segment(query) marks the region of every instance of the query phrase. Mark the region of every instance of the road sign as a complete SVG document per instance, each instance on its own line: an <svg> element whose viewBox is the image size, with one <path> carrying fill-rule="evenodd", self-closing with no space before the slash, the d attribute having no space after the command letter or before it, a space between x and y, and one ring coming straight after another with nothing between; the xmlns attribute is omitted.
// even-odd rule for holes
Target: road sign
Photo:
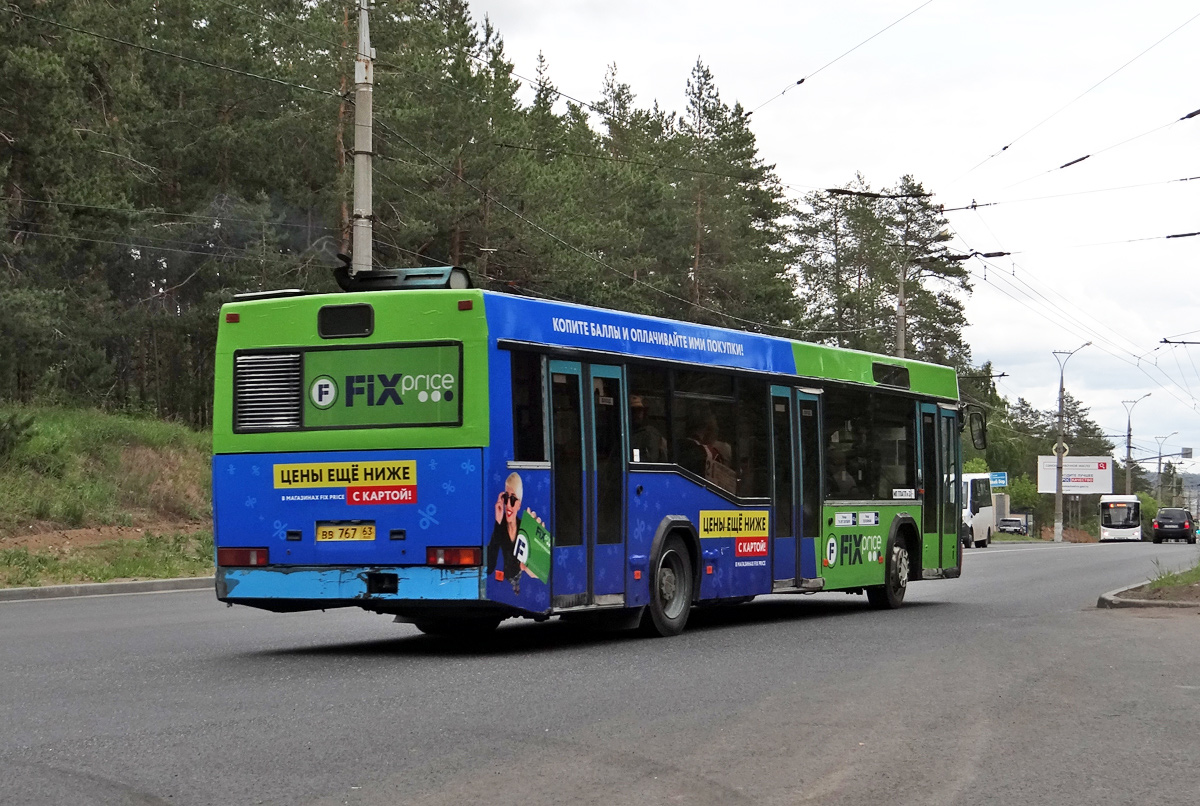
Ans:
<svg viewBox="0 0 1200 806"><path fill-rule="evenodd" d="M1008 487L1008 476L1007 472L990 472L990 487Z"/></svg>

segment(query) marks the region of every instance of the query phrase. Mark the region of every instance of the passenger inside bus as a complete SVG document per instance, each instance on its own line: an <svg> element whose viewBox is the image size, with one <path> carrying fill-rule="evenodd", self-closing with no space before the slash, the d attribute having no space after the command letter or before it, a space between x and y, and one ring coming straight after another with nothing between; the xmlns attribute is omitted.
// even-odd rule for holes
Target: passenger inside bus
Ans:
<svg viewBox="0 0 1200 806"><path fill-rule="evenodd" d="M732 449L729 444L720 440L717 419L708 408L694 408L687 414L687 437L680 445L680 464L724 489L734 493L737 487L737 472L730 464Z"/></svg>
<svg viewBox="0 0 1200 806"><path fill-rule="evenodd" d="M666 437L649 421L647 407L641 395L631 395L629 404L632 435L631 446L633 453L633 461L642 462L668 462Z"/></svg>
<svg viewBox="0 0 1200 806"><path fill-rule="evenodd" d="M831 496L835 498L849 499L859 497L859 493L854 476L848 471L846 454L842 451L831 449L828 453L829 478Z"/></svg>
<svg viewBox="0 0 1200 806"><path fill-rule="evenodd" d="M711 451L707 442L710 431L710 420L715 426L715 418L705 409L695 407L688 412L686 423L686 436L679 446L679 464L689 471L701 476L705 475L706 467L711 458Z"/></svg>

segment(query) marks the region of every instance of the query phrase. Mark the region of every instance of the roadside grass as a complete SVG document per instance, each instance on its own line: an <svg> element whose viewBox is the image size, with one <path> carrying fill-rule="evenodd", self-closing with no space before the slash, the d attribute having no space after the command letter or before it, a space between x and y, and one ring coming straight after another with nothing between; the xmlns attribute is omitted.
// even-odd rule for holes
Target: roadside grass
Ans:
<svg viewBox="0 0 1200 806"><path fill-rule="evenodd" d="M1200 582L1200 557L1193 568L1180 571L1165 571L1155 559L1155 574L1148 585L1151 591L1175 588L1185 588Z"/></svg>
<svg viewBox="0 0 1200 806"><path fill-rule="evenodd" d="M79 409L0 406L0 420L13 417L32 418L32 426L8 442L0 458L0 537L36 523L47 528L74 528L104 525L131 525L136 522L207 519L211 514L210 435L179 424L149 418Z"/></svg>
<svg viewBox="0 0 1200 806"><path fill-rule="evenodd" d="M133 579L154 579L205 576L213 574L213 537L210 530L191 533L155 534L150 532L137 539L112 540L77 548L31 551L25 548L0 549L0 587L24 587Z"/></svg>

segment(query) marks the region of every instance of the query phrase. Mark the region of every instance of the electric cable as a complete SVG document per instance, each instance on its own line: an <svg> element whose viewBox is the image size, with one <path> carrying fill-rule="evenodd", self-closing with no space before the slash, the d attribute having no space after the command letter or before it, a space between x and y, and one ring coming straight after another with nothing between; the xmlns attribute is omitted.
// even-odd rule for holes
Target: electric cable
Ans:
<svg viewBox="0 0 1200 806"><path fill-rule="evenodd" d="M1131 64L1172 36L1200 16L1199 12L1188 19L1177 27L1113 71L1079 95L1033 126L1012 140L1006 145L974 166L962 176L967 175L1010 148L1023 138L1037 129L1119 73Z"/></svg>
<svg viewBox="0 0 1200 806"><path fill-rule="evenodd" d="M18 17L57 27L136 49L185 62L195 64L241 76L248 77L293 88L342 99L342 95L332 91L319 89L268 76L265 76L215 63L189 57L94 32L59 22L38 17L5 5L2 9Z"/></svg>
<svg viewBox="0 0 1200 806"><path fill-rule="evenodd" d="M724 319L752 326L760 331L764 329L807 335L822 333L835 333L844 331L828 331L808 330L785 325L774 325L744 318L686 299L634 276L571 244L525 216L474 183L460 176L450 167L442 164L398 131L384 123L376 121L385 131L410 147L436 167L446 172L484 198L489 199L499 207L560 245L638 286L646 288L674 301L695 309L707 312Z"/></svg>
<svg viewBox="0 0 1200 806"><path fill-rule="evenodd" d="M1006 186L1005 190L1015 187L1035 179L1079 164L1093 157L1107 152L1124 145L1168 128L1182 122L1193 118L1200 114L1200 108L1177 119L1104 148L1094 151L1063 164L1055 168L1048 169Z"/></svg>
<svg viewBox="0 0 1200 806"><path fill-rule="evenodd" d="M243 223L300 229L310 229L325 232L339 232L338 228L315 225L300 224L233 217L219 214L211 214L179 213L148 208L128 208L57 201L24 197L0 196L0 201L101 211L114 212L134 216L157 216L181 218L196 221L215 221L237 223ZM185 222L165 222L168 224Z"/></svg>
<svg viewBox="0 0 1200 806"><path fill-rule="evenodd" d="M979 209L1009 204L1016 204L1093 194L1119 191L1200 180L1200 176L1192 176L1174 179L1128 185L1030 197L981 203L973 200L970 204L950 207L941 207L940 212L974 211Z"/></svg>
<svg viewBox="0 0 1200 806"><path fill-rule="evenodd" d="M869 37L819 68L815 71L786 86L779 92L753 109L748 114L752 114L781 97L791 89L802 84L850 54L931 3L934 0L927 0L922 4Z"/></svg>

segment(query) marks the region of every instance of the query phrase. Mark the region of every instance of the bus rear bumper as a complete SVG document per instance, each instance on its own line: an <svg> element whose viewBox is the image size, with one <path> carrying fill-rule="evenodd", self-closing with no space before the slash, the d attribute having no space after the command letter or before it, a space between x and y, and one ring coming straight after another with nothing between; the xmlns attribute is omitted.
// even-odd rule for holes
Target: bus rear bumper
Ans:
<svg viewBox="0 0 1200 806"><path fill-rule="evenodd" d="M481 568L443 568L420 566L370 566L330 567L268 566L260 568L242 568L220 567L216 569L216 594L220 601L277 610L291 611L346 606L359 606L376 609L375 605L406 602L438 602L467 604L481 600Z"/></svg>

